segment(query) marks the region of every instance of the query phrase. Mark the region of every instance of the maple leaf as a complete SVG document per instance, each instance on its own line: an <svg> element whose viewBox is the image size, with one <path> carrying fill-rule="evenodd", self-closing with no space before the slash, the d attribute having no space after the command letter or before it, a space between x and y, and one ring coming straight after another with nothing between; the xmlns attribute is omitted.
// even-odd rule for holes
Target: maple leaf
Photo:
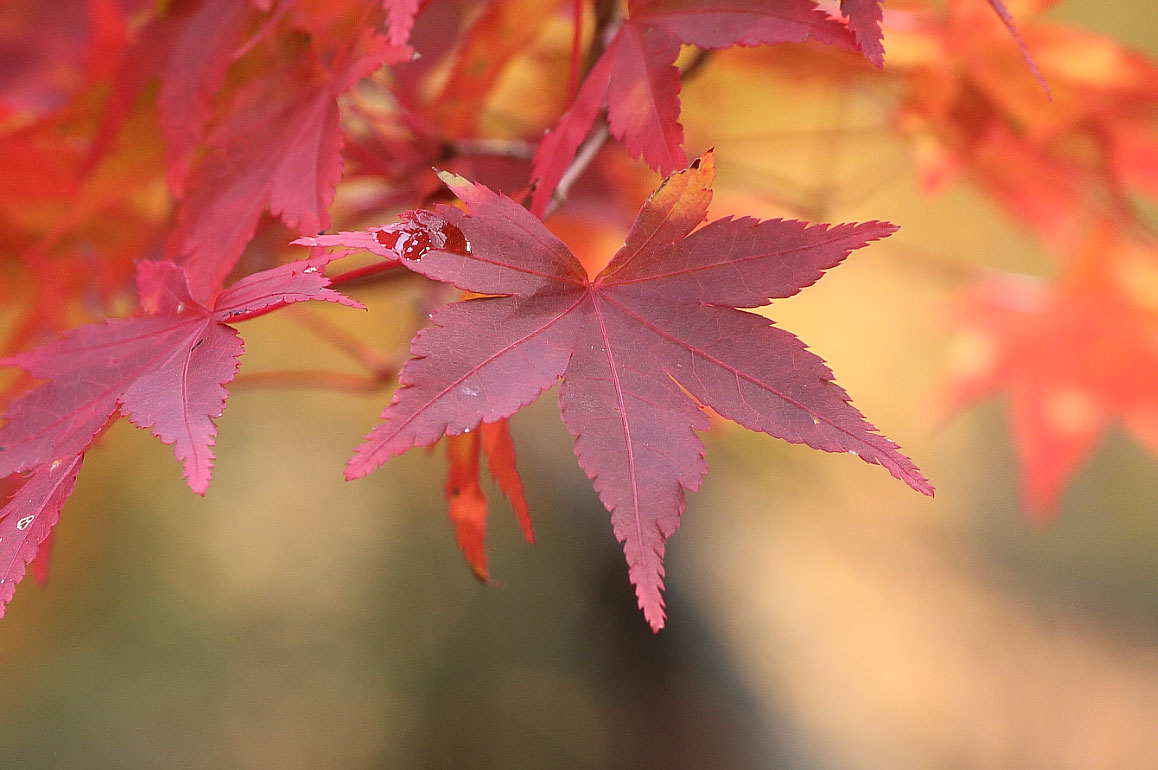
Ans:
<svg viewBox="0 0 1158 770"><path fill-rule="evenodd" d="M386 13L387 25L387 40L394 45L401 46L407 43L422 0L383 0L383 7Z"/></svg>
<svg viewBox="0 0 1158 770"><path fill-rule="evenodd" d="M883 15L881 0L840 0L841 13L848 18L850 27L856 36L857 42L866 59L878 68L882 68L884 63L884 51L882 41L881 23Z"/></svg>
<svg viewBox="0 0 1158 770"><path fill-rule="evenodd" d="M168 243L168 255L186 267L193 296L201 300L217 291L255 232L261 213L267 208L297 232L317 232L328 226L327 210L342 175L342 135L337 98L383 64L404 60L411 51L371 34L364 34L341 52L329 71L311 54L288 66L251 81L234 98L231 110L207 137L210 151L190 178L188 191L178 211L178 221Z"/></svg>
<svg viewBox="0 0 1158 770"><path fill-rule="evenodd" d="M490 473L512 504L525 540L529 543L534 543L533 529L523 491L521 479L515 466L515 454L506 419L495 422L483 422L478 431L452 436L447 439L447 453L450 464L446 487L449 512L459 546L476 577L484 582L490 579L485 549L485 540L488 505L479 478L479 458L480 450L486 453Z"/></svg>
<svg viewBox="0 0 1158 770"><path fill-rule="evenodd" d="M675 65L681 43L705 49L766 45L810 40L852 49L857 41L845 26L816 8L812 0L781 0L775 3L754 3L749 0L633 0L629 5L630 18L624 22L585 79L573 104L539 145L534 158L532 177L538 181L532 197L531 212L541 217L555 189L606 100L609 128L633 157L641 158L652 168L666 175L687 164L679 115L680 72Z"/></svg>
<svg viewBox="0 0 1158 770"><path fill-rule="evenodd" d="M896 230L888 223L826 226L779 220L720 219L703 226L715 173L713 157L708 153L686 170L670 176L643 206L622 248L593 280L575 257L538 219L507 197L449 174L442 178L471 211L439 206L437 215L424 212L428 250L400 253L404 265L426 276L484 296L449 305L432 315L433 326L417 333L392 402L347 465L347 478L358 478L413 446L424 446L510 416L562 378L559 402L580 464L611 514L615 536L621 541L641 609L654 630L663 627L662 564L666 539L676 531L685 505L684 490L697 490L705 473L704 448L694 431L710 427L701 403L748 428L826 451L848 452L882 466L914 488L931 496L933 488L892 441L878 434L832 380L831 370L796 338L761 316L742 311L797 293L856 249ZM405 224L373 235L382 244L413 230L421 218L413 214Z"/></svg>
<svg viewBox="0 0 1158 770"><path fill-rule="evenodd" d="M32 563L59 520L59 512L73 489L83 456L79 453L65 461L56 461L37 470L13 495L11 499L0 511L0 617L4 616L6 606L12 599L16 585L24 577L26 565Z"/></svg>
<svg viewBox="0 0 1158 770"><path fill-rule="evenodd" d="M217 296L209 307L192 297L184 270L173 263L144 261L138 264L138 288L142 308L150 315L77 328L34 350L0 360L0 364L19 367L35 376L49 380L8 405L0 432L0 478L42 467L85 451L117 409L139 427L148 428L165 443L172 445L191 489L204 494L210 481L216 427L213 420L222 413L227 395L223 386L234 378L244 346L236 330L227 325L295 302L318 299L360 308L357 303L332 290L321 270L331 258L321 257L282 266L243 278Z"/></svg>
<svg viewBox="0 0 1158 770"><path fill-rule="evenodd" d="M485 531L488 509L485 494L481 486L479 475L479 461L480 437L476 431L447 438L447 453L449 464L446 485L449 515L455 530L456 540L475 576L485 583L489 577L485 548Z"/></svg>
<svg viewBox="0 0 1158 770"><path fill-rule="evenodd" d="M1083 237L1082 227L1110 199L1123 208L1129 208L1128 192L1156 190L1152 156L1158 145L1151 108L1158 97L1158 69L1150 57L1103 37L1030 17L1021 19L1021 29L1051 87L1047 101L1036 75L1028 71L983 2L951 3L947 18L924 17L909 49L904 101L895 123L918 138L919 159L927 186L935 187L958 171L966 171L1020 223L1030 226L1043 241L1066 248ZM1030 6L1050 5L1036 0Z"/></svg>
<svg viewBox="0 0 1158 770"><path fill-rule="evenodd" d="M1048 97L1051 95L1050 87L1042 75L1033 57L1018 32L1012 16L1002 0L986 0L997 15L1017 45L1028 68ZM1043 4L1047 6L1054 4L1053 0L1049 0Z"/></svg>
<svg viewBox="0 0 1158 770"><path fill-rule="evenodd" d="M1009 278L975 287L959 299L952 314L964 331L943 397L947 407L955 409L1000 391L1007 395L1012 431L1022 472L1022 500L1028 514L1041 521L1054 516L1063 489L1113 420L1118 420L1151 452L1158 453L1158 353L1153 342L1158 319L1158 250L1123 237L1114 221L1103 221L1089 235L1062 277L1053 285Z"/></svg>
<svg viewBox="0 0 1158 770"><path fill-rule="evenodd" d="M190 14L177 29L167 57L157 101L161 128L166 140L166 162L170 189L176 194L182 194L194 152L212 115L212 97L220 90L243 33L255 10L250 4L233 0L208 0Z"/></svg>
<svg viewBox="0 0 1158 770"><path fill-rule="evenodd" d="M444 86L432 103L431 118L445 137L461 138L477 130L478 119L501 76L512 58L526 50L552 20L551 14L544 13L541 0L504 0L490 3L470 28L456 52L453 66Z"/></svg>

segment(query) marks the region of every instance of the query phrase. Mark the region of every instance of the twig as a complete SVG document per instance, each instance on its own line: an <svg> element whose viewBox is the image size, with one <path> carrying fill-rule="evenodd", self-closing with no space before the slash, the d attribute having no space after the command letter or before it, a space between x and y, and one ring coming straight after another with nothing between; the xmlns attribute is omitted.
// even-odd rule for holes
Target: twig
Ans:
<svg viewBox="0 0 1158 770"><path fill-rule="evenodd" d="M240 387L270 387L285 388L289 387L340 391L355 393L372 392L386 387L393 377L379 376L370 377L336 372L312 371L270 371L268 372L242 373L234 379L232 385Z"/></svg>
<svg viewBox="0 0 1158 770"><path fill-rule="evenodd" d="M384 355L344 329L309 310L295 305L287 308L292 320L326 341L359 363L378 378L392 375L397 369L397 362Z"/></svg>
<svg viewBox="0 0 1158 770"><path fill-rule="evenodd" d="M599 151L610 136L610 129L604 112L596 120L596 125L580 147L574 159L565 172L556 186L551 198L544 211L543 220L547 219L562 206L566 199L570 188L582 175L593 161Z"/></svg>

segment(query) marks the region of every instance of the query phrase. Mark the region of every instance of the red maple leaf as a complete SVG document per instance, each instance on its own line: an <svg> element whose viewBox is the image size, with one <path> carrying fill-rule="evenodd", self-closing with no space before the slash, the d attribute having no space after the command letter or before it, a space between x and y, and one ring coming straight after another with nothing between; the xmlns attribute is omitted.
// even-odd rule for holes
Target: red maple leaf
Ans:
<svg viewBox="0 0 1158 770"><path fill-rule="evenodd" d="M410 49L388 43L386 39L366 32L339 52L327 67L310 49L295 62L251 81L235 95L226 117L208 136L209 153L191 176L168 247L170 256L187 268L192 295L201 300L217 291L257 229L259 217L267 208L295 231L315 233L328 226L328 208L342 175L342 135L337 98L364 77L385 64L409 57Z"/></svg>
<svg viewBox="0 0 1158 770"><path fill-rule="evenodd" d="M534 542L532 525L523 492L521 479L515 467L514 447L510 437L506 419L495 422L483 422L478 431L451 436L447 441L447 452L450 463L446 488L449 512L459 546L476 577L484 582L489 580L485 543L488 506L479 478L479 450L486 453L490 473L512 504L525 539L529 544Z"/></svg>
<svg viewBox="0 0 1158 770"><path fill-rule="evenodd" d="M72 478L79 458L118 410L138 427L148 428L165 443L172 445L191 489L204 494L210 480L217 417L223 412L227 395L223 386L234 378L244 343L229 324L293 303L308 300L324 300L361 308L357 303L330 289L321 270L332 258L321 256L250 275L220 293L208 307L192 297L184 269L168 262L141 262L138 266L138 287L141 305L148 315L77 328L37 349L0 360L0 365L16 366L47 381L8 405L0 431L0 478L31 471L32 475L4 510L5 525L44 515L54 521L64 498L55 491L73 483L56 473L60 467L72 466ZM20 573L50 529L49 523L32 546L21 546Z"/></svg>
<svg viewBox="0 0 1158 770"><path fill-rule="evenodd" d="M186 178L197 147L213 114L213 97L221 88L247 25L253 18L256 10L252 4L233 0L207 0L177 26L170 45L162 48L167 57L157 101L161 128L166 141L166 164L169 187L178 195L183 192ZM166 19L162 19L157 26L163 26Z"/></svg>
<svg viewBox="0 0 1158 770"><path fill-rule="evenodd" d="M856 36L857 42L866 59L878 68L883 67L884 59L881 25L883 14L880 0L840 0L841 13L848 18L850 27Z"/></svg>
<svg viewBox="0 0 1158 770"><path fill-rule="evenodd" d="M398 46L405 45L408 41L416 17L422 0L383 0L383 7L386 13L387 27L386 37L389 42Z"/></svg>
<svg viewBox="0 0 1158 770"><path fill-rule="evenodd" d="M541 216L555 189L606 100L608 121L612 134L623 142L631 156L642 159L651 167L666 175L687 164L679 115L680 74L675 65L681 43L705 49L763 45L810 40L855 49L855 39L847 27L816 8L812 0L780 0L775 3L754 3L749 0L633 0L629 5L630 18L624 22L586 78L574 102L541 143L534 158L532 177L539 180L532 199L531 212Z"/></svg>
<svg viewBox="0 0 1158 770"><path fill-rule="evenodd" d="M1041 521L1052 518L1064 486L1095 446L1113 419L1119 421L1143 444L1158 454L1158 350L1154 343L1158 326L1158 249L1125 238L1115 223L1109 220L1099 224L1056 285L1007 278L977 287L960 299L953 315L967 332L952 370L946 400L953 409L1000 391L1007 396L1013 435L1022 471L1022 499L1028 513Z"/></svg>
<svg viewBox="0 0 1158 770"><path fill-rule="evenodd" d="M677 528L685 504L684 491L697 489L706 471L703 446L694 431L710 427L702 403L746 427L827 451L851 453L885 468L917 490L932 495L932 487L893 442L878 433L851 404L826 365L795 337L762 317L736 309L758 307L800 291L856 249L896 230L888 223L826 226L779 220L720 219L701 227L712 195L714 160L710 153L667 179L642 208L624 246L594 280L543 223L510 199L453 175L442 178L471 211L447 207L411 214L407 224L372 235L379 243L397 245L403 264L420 274L484 296L449 305L432 315L433 326L417 333L391 405L347 465L348 478L363 476L397 454L508 417L562 378L560 405L580 463L611 515L642 610L654 630L664 624L662 584L665 541ZM423 249L414 249L418 224L425 223ZM331 237L298 241L313 245L336 245Z"/></svg>
<svg viewBox="0 0 1158 770"><path fill-rule="evenodd" d="M58 521L60 510L71 493L84 455L78 454L66 460L56 461L36 471L0 511L0 618L4 615L6 606L13 596L16 584L24 577L26 565L33 562Z"/></svg>
<svg viewBox="0 0 1158 770"><path fill-rule="evenodd" d="M139 427L148 428L166 444L173 444L191 489L202 494L208 487L213 459L214 419L222 412L227 394L222 386L234 378L244 346L236 330L226 325L295 302L318 299L357 307L361 305L326 287L329 281L320 271L330 258L320 257L279 267L246 277L218 295L210 308L193 298L183 268L172 263L143 261L138 266L138 288L142 308L150 315L77 328L37 349L0 360L0 364L15 366L48 381L9 405L0 432L0 477L31 470L84 451L117 409Z"/></svg>

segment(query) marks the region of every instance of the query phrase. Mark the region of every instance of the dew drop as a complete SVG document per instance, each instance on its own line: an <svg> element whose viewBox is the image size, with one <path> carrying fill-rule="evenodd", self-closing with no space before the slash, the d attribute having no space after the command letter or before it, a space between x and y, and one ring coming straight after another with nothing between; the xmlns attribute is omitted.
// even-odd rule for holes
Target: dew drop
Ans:
<svg viewBox="0 0 1158 770"><path fill-rule="evenodd" d="M177 308L176 306L176 311L178 314L183 312L185 308L185 307L184 303L178 303Z"/></svg>
<svg viewBox="0 0 1158 770"><path fill-rule="evenodd" d="M478 396L480 392L480 388L473 386L464 385L460 387L460 392L464 395L473 397Z"/></svg>
<svg viewBox="0 0 1158 770"><path fill-rule="evenodd" d="M313 266L310 266L303 271L304 273L311 274L317 273L318 271L317 267Z"/></svg>
<svg viewBox="0 0 1158 770"><path fill-rule="evenodd" d="M464 434L468 434L471 433L472 429L471 428L467 428L463 430Z"/></svg>
<svg viewBox="0 0 1158 770"><path fill-rule="evenodd" d="M50 465L50 470L55 470L61 466L61 460L57 459L52 461Z"/></svg>
<svg viewBox="0 0 1158 770"><path fill-rule="evenodd" d="M16 526L19 531L23 531L27 529L32 523L36 517L35 515L30 515L21 519L17 522Z"/></svg>
<svg viewBox="0 0 1158 770"><path fill-rule="evenodd" d="M812 417L812 421L814 425L819 425L820 423L819 419L816 416Z"/></svg>
<svg viewBox="0 0 1158 770"><path fill-rule="evenodd" d="M416 261L422 258L428 251L435 250L466 254L470 253L470 249L460 229L433 212L422 210L403 212L400 216L401 222L383 228L374 233L375 240L400 258L410 261Z"/></svg>
<svg viewBox="0 0 1158 770"><path fill-rule="evenodd" d="M858 452L855 450L848 450L848 454L858 457L860 456Z"/></svg>

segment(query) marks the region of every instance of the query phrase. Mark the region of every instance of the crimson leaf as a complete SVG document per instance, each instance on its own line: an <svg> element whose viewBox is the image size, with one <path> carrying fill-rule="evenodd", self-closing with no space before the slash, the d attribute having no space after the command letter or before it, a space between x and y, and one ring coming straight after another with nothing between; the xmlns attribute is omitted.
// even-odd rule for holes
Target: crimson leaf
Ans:
<svg viewBox="0 0 1158 770"><path fill-rule="evenodd" d="M201 301L218 290L256 231L260 215L267 208L288 226L300 232L317 232L329 225L327 210L342 175L342 137L338 97L384 64L400 61L408 55L410 49L392 45L372 34L364 34L334 63L332 72L310 56L254 80L234 96L230 110L207 138L210 150L188 180L188 190L178 210L177 223L167 245L169 256L186 268L193 296Z"/></svg>
<svg viewBox="0 0 1158 770"><path fill-rule="evenodd" d="M688 169L670 176L643 206L624 246L593 280L573 254L537 219L511 199L452 175L442 178L471 211L438 207L445 224L430 228L428 252L400 254L402 264L426 276L484 296L449 305L432 315L433 326L418 332L392 401L347 466L348 478L363 476L397 454L508 417L563 377L559 401L580 464L611 514L615 535L622 543L641 609L654 630L663 627L662 564L666 540L677 528L685 506L684 491L697 489L705 473L704 448L694 431L710 427L701 403L751 429L827 451L848 452L882 466L917 490L932 495L932 487L893 442L877 433L832 380L832 371L799 340L763 317L743 311L798 292L859 247L895 232L894 225L878 222L829 226L777 220L720 219L703 226L715 173L712 155L707 153ZM435 215L410 215L399 232L409 233ZM394 234L387 228L374 236L380 244Z"/></svg>
<svg viewBox="0 0 1158 770"><path fill-rule="evenodd" d="M883 14L880 0L841 0L841 11L848 18L850 27L856 36L858 44L866 59L878 68L883 68L884 58L881 25Z"/></svg>
<svg viewBox="0 0 1158 770"><path fill-rule="evenodd" d="M537 180L530 210L540 217L577 150L593 124L605 99L609 128L633 157L642 158L650 167L667 174L686 165L680 116L680 74L675 65L681 43L705 49L763 45L810 40L854 49L854 36L844 25L817 9L812 0L781 0L771 3L755 3L750 0L635 0L629 4L630 19L623 23L585 80L573 104L541 143L534 156L532 177Z"/></svg>
<svg viewBox="0 0 1158 770"><path fill-rule="evenodd" d="M34 473L0 511L0 618L4 615L6 606L12 599L16 585L24 576L26 566L37 556L38 550L51 533L58 520L61 508L72 491L83 456L78 454L65 461L55 461Z"/></svg>
<svg viewBox="0 0 1158 770"><path fill-rule="evenodd" d="M141 305L150 315L82 327L36 349L4 359L0 364L17 366L48 381L9 405L0 432L0 478L31 470L83 453L117 409L139 427L148 428L165 443L173 444L191 489L203 494L209 484L216 427L212 421L223 411L227 394L223 386L234 378L243 346L237 332L225 322L241 320L293 302L316 299L360 306L329 288L321 269L330 258L320 257L247 276L219 294L210 308L193 299L183 268L168 262L140 262L137 271Z"/></svg>
<svg viewBox="0 0 1158 770"><path fill-rule="evenodd" d="M234 378L243 346L237 331L225 322L243 320L298 301L323 300L360 308L359 304L332 290L321 270L333 258L321 256L247 276L219 294L210 308L193 299L184 268L168 262L139 262L138 287L141 307L148 315L78 328L34 350L0 360L0 365L17 366L47 381L9 405L0 428L0 479L30 470L30 477L0 512L0 617L17 583L58 520L61 508L72 489L83 454L117 410L137 426L149 429L166 444L173 444L191 489L204 494L210 481L216 427L213 420L222 413L227 395L223 386Z"/></svg>

